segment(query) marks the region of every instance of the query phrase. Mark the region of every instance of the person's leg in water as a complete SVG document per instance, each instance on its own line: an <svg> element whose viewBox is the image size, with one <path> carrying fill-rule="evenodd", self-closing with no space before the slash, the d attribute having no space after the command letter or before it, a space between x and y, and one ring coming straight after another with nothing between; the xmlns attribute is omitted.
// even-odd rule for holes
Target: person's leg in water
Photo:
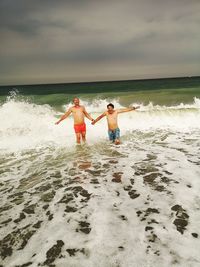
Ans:
<svg viewBox="0 0 200 267"><path fill-rule="evenodd" d="M114 142L114 135L112 130L108 130L108 136L110 141L113 142Z"/></svg>
<svg viewBox="0 0 200 267"><path fill-rule="evenodd" d="M77 144L80 144L81 142L81 133L76 133L76 140Z"/></svg>
<svg viewBox="0 0 200 267"><path fill-rule="evenodd" d="M120 143L120 139L115 139L115 145L119 145Z"/></svg>
<svg viewBox="0 0 200 267"><path fill-rule="evenodd" d="M81 127L81 134L82 140L85 144L86 140L86 124L84 123Z"/></svg>
<svg viewBox="0 0 200 267"><path fill-rule="evenodd" d="M81 132L82 141L85 143L86 141L86 132Z"/></svg>
<svg viewBox="0 0 200 267"><path fill-rule="evenodd" d="M118 127L115 131L115 144L118 145L120 144L120 130Z"/></svg>

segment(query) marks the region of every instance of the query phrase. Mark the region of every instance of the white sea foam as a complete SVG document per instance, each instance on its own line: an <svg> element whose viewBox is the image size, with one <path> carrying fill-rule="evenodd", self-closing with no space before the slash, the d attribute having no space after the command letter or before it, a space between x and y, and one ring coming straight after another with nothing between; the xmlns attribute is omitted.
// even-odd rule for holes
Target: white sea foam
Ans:
<svg viewBox="0 0 200 267"><path fill-rule="evenodd" d="M10 98L9 100L0 106L0 118L1 122L0 135L0 149L4 151L19 151L25 149L31 149L55 145L56 146L66 146L71 147L74 143L75 140L73 126L73 120L71 116L60 124L55 126L55 122L58 118L61 115L48 105L38 105ZM139 103L133 103L133 105L140 105L141 108L135 112L124 113L119 115L119 125L122 135L128 132L139 130L146 131L154 129L154 130L167 129L171 131L182 131L191 132L195 129L200 129L200 100L196 97L193 103L189 105L182 104L170 107L162 106L155 106L152 104L145 106ZM89 143L94 143L98 141L107 138L107 125L105 117L94 126L86 119L87 127L87 135ZM93 102L80 101L95 119L101 112L103 112L110 100L93 100ZM117 99L112 100L116 108L123 108ZM65 107L68 108L69 104Z"/></svg>
<svg viewBox="0 0 200 267"><path fill-rule="evenodd" d="M189 104L180 103L180 104L175 105L171 106L159 105L155 105L151 102L147 105L143 105L143 103L137 103L133 102L130 106L135 106L139 105L140 107L140 111L154 111L159 110L163 111L168 110L179 110L194 109L199 110L200 108L200 99L196 97L194 97L193 103ZM94 99L90 101L81 100L81 105L85 106L86 107L88 112L97 113L105 111L106 107L109 103L112 103L115 107L117 109L123 108L125 107L120 104L120 98L116 98L112 99ZM71 103L69 103L65 105L64 104L63 109L66 110L71 106Z"/></svg>
<svg viewBox="0 0 200 267"><path fill-rule="evenodd" d="M42 154L35 152L33 161L30 154L19 155L17 161L13 155L5 165L6 171L0 173L1 182L4 190L8 188L0 197L3 208L11 206L9 210L4 209L0 222L11 220L0 229L4 242L12 247L13 253L5 258L2 263L6 266L10 267L32 262L32 266L43 265L47 257L51 258L47 252L50 248L54 247L59 239L64 244L54 263L56 267L75 266L85 267L118 266L124 267L141 266L158 267L173 266L175 261L177 267L188 266L198 266L200 262L199 249L200 239L192 237L192 233L199 233L199 189L200 185L198 159L198 135L193 134L193 140L183 132L172 134L167 133L164 141L162 138L166 131L160 131L150 135L143 133L134 132L131 138L121 146L117 148L106 145L98 144L88 150L82 149L80 154L76 153L69 155L67 149L58 152L54 150L45 157L45 151L41 150ZM174 221L181 216L181 212L173 212L172 207L179 204L184 210L186 221L183 235L177 230ZM27 233L27 243L23 250L19 249L24 237L19 234L24 227L24 232L36 231L30 239ZM80 222L86 222L92 230L87 234L80 230ZM121 173L122 177L121 182L118 183L111 181L116 173ZM34 213L27 214L23 209L35 204ZM25 218L18 223L13 222L22 212L26 214ZM77 208L77 212L68 212L64 209L68 206ZM54 197L46 202L44 196L54 192ZM37 229L32 226L41 221L41 226ZM74 256L69 256L68 249L74 250ZM129 197L131 192L138 194L136 198ZM151 179L155 173L159 174L151 184ZM14 204L20 201L20 192L24 198L22 203ZM80 167L83 162L89 165L85 169ZM80 189L85 189L88 195L83 193ZM6 237L10 232L15 234ZM43 210L44 206L48 206L47 210ZM148 184L147 176L151 177ZM60 177L55 175L60 172ZM92 183L95 178L96 184ZM52 215L51 220L47 219Z"/></svg>
<svg viewBox="0 0 200 267"><path fill-rule="evenodd" d="M117 98L113 99L94 99L91 101L81 100L81 105L85 106L86 107L88 112L92 113L96 113L105 111L107 105L111 102L115 107L116 108L123 108L123 106L119 103L119 99L115 99ZM68 104L63 106L66 111L71 105L71 103Z"/></svg>
<svg viewBox="0 0 200 267"><path fill-rule="evenodd" d="M140 266L158 267L173 266L198 266L200 262L199 249L200 244L199 219L199 197L200 179L199 160L200 112L197 99L190 105L180 105L173 107L155 106L151 104L145 106L141 105L140 111L119 114L119 124L122 135L122 145L118 147L105 143L107 126L105 117L93 127L87 119L87 135L89 146L74 148L74 142L73 121L71 117L58 125L54 124L60 114L48 105L38 105L21 100L15 100L11 98L0 107L0 116L1 122L0 135L1 161L0 170L1 192L0 196L1 208L0 230L2 249L7 256L1 261L4 266L11 267L29 263L33 266L44 265L48 255L50 263L58 267L73 266L88 267L117 266L125 267ZM103 111L109 100L97 100L95 104L81 101L95 117ZM181 222L184 233L179 232L174 221L181 218L181 211L176 212L171 209L176 205L181 206L184 211ZM53 257L57 240L62 240L64 245L53 262ZM118 100L114 100L115 108L122 108ZM121 181L112 181L116 175L121 176ZM4 157L3 152L20 152L24 153L12 153ZM74 250L74 256L69 256L69 249ZM198 234L198 238L193 237L194 233ZM67 207L76 208L68 211ZM25 248L20 248L23 243ZM22 216L21 220L15 221Z"/></svg>

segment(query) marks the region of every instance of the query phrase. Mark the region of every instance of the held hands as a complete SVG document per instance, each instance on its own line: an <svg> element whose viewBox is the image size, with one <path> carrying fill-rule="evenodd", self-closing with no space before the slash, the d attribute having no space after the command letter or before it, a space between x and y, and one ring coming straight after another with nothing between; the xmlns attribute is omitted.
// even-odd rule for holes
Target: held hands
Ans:
<svg viewBox="0 0 200 267"><path fill-rule="evenodd" d="M92 123L90 124L94 125L96 122L93 118L92 120Z"/></svg>

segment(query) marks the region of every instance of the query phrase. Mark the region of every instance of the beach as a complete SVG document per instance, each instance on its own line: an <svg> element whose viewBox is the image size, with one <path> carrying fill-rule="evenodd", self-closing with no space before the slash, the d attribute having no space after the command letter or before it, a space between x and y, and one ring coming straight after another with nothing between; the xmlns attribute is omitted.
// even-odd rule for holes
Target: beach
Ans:
<svg viewBox="0 0 200 267"><path fill-rule="evenodd" d="M200 213L200 95L199 78L189 81L172 80L165 87L166 81L150 81L141 83L139 87L133 83L119 85L118 90L114 90L114 86L104 85L102 91L100 85L91 85L92 91L74 88L74 92L64 92L57 86L53 92L46 89L42 93L42 84L39 94L34 86L28 89L18 86L10 87L10 91L0 87L0 117L1 121L0 142L0 266L11 267L18 266L94 267L165 267L169 266L192 267L200 266L200 233L199 229ZM87 134L87 141L86 145L76 146L75 141L72 116L68 118L59 125L55 125L56 120L70 107L73 96L78 96L88 112L95 118L105 111L107 104L111 102L118 108L140 105L139 110L119 115L119 125L121 132L121 146L116 146L108 142L106 118L103 119L94 126L86 118Z"/></svg>

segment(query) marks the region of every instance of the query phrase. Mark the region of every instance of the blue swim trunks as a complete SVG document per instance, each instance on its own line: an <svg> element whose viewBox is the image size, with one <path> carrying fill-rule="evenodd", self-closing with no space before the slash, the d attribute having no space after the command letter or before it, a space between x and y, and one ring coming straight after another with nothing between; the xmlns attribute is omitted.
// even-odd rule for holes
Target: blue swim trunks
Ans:
<svg viewBox="0 0 200 267"><path fill-rule="evenodd" d="M114 142L115 140L120 138L120 130L121 129L117 128L114 130L108 130L108 132L109 140Z"/></svg>

